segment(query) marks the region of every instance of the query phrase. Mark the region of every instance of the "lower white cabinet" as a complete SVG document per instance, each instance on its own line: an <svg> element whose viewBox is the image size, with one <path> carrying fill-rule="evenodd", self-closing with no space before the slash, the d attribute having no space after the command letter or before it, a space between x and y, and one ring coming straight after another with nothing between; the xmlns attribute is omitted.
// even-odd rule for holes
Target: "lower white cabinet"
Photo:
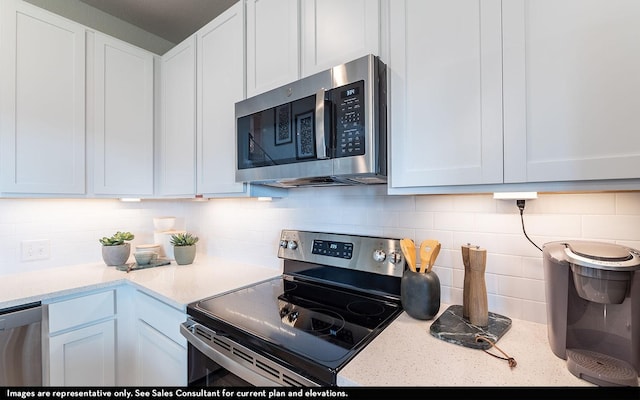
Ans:
<svg viewBox="0 0 640 400"><path fill-rule="evenodd" d="M107 290L59 300L45 305L46 309L44 347L45 351L45 370L44 383L53 386L114 386L116 382L116 331L115 290Z"/></svg>
<svg viewBox="0 0 640 400"><path fill-rule="evenodd" d="M136 325L137 337L137 369L136 374L138 386L185 386L187 373L187 353L185 348L172 340L161 332L146 323L142 320L138 320Z"/></svg>
<svg viewBox="0 0 640 400"><path fill-rule="evenodd" d="M136 357L136 386L187 386L187 341L179 332L180 323L186 319L186 315L181 311L138 290L134 297L136 314L135 321L136 343L135 347Z"/></svg>
<svg viewBox="0 0 640 400"><path fill-rule="evenodd" d="M124 284L108 289L94 290L49 301L45 304L44 335L43 345L44 357L44 385L53 386L187 386L187 341L180 333L180 325L186 318L186 314L181 310L140 291L128 284Z"/></svg>
<svg viewBox="0 0 640 400"><path fill-rule="evenodd" d="M50 379L48 383L52 386L112 386L116 385L115 374L115 320L111 319L54 336L49 338Z"/></svg>

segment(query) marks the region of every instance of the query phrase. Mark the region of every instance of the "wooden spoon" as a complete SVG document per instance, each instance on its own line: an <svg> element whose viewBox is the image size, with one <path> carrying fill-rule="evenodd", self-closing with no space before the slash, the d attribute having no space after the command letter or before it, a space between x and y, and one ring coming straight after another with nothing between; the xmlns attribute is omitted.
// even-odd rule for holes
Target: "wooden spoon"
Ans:
<svg viewBox="0 0 640 400"><path fill-rule="evenodd" d="M416 272L416 251L415 244L412 239L404 238L400 240L400 244L402 252L409 267L412 272Z"/></svg>
<svg viewBox="0 0 640 400"><path fill-rule="evenodd" d="M420 248L421 267L420 270L421 273L430 272L433 264L431 263L435 262L435 258L440 250L440 244L437 240L429 239L430 240L425 240L421 243ZM435 252L435 257L433 256Z"/></svg>
<svg viewBox="0 0 640 400"><path fill-rule="evenodd" d="M426 272L428 273L431 272L433 266L439 254L441 247L441 243L437 243L437 245L436 246L432 252L431 259L430 259L428 268Z"/></svg>

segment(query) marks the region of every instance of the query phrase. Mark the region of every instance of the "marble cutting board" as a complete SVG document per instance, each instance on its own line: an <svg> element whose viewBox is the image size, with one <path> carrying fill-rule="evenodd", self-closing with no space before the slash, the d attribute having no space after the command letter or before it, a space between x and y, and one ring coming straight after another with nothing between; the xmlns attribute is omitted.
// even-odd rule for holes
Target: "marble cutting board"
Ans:
<svg viewBox="0 0 640 400"><path fill-rule="evenodd" d="M484 341L475 341L478 335L485 336L494 343L498 341L510 328L512 322L510 318L495 313L489 312L489 319L488 326L484 328L471 324L468 319L463 317L463 312L462 305L450 305L431 325L430 330L430 334L437 338L448 342L466 347L478 349L487 349L491 347L490 344Z"/></svg>

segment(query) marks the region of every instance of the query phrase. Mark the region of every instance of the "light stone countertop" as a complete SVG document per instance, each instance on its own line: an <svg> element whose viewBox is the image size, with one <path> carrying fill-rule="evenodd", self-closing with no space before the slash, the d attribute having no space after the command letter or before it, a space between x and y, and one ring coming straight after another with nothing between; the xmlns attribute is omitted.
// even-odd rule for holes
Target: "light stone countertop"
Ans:
<svg viewBox="0 0 640 400"><path fill-rule="evenodd" d="M433 337L429 331L431 323L450 306L442 303L438 316L432 320L426 321L414 319L404 312L339 372L337 382L339 386L496 386L595 386L574 376L567 369L566 362L553 354L547 340L547 325L512 319L512 326L495 344L518 363L513 369L509 367L508 362L491 356L481 350L468 348ZM503 356L500 352L494 348L488 351Z"/></svg>
<svg viewBox="0 0 640 400"><path fill-rule="evenodd" d="M512 328L497 342L498 346L517 361L517 366L511 370L506 361L494 358L479 350L466 348L440 340L430 335L429 328L432 321L420 321L403 313L338 373L338 386L591 386L588 382L578 379L567 370L565 361L555 356L548 345L546 325L512 319ZM187 304L197 300L281 275L281 270L239 263L219 258L198 255L194 264L181 266L175 264L126 272L97 263L69 266L11 275L0 276L0 309L36 301L46 303L55 298L107 287L128 283L185 312ZM446 310L449 305L441 304L440 312Z"/></svg>
<svg viewBox="0 0 640 400"><path fill-rule="evenodd" d="M281 275L282 271L277 269L239 263L218 258L198 255L194 263L189 265L178 265L174 262L169 265L131 271L127 273L108 266L101 262L48 269L24 273L0 276L0 309L36 301L46 302L53 298L116 285L127 282L185 312L187 303L253 283Z"/></svg>

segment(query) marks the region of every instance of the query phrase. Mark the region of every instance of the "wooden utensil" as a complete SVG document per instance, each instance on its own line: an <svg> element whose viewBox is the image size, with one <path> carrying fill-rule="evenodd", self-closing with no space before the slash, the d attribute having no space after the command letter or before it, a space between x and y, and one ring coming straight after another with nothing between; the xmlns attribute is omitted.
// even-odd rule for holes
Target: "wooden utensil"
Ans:
<svg viewBox="0 0 640 400"><path fill-rule="evenodd" d="M400 244L402 252L409 267L412 272L416 272L416 251L415 244L412 239L406 238L400 239Z"/></svg>
<svg viewBox="0 0 640 400"><path fill-rule="evenodd" d="M432 252L432 253L427 271L425 272L429 273L431 272L431 268L432 269L439 254L441 247L441 243L437 243L436 247L435 248Z"/></svg>
<svg viewBox="0 0 640 400"><path fill-rule="evenodd" d="M420 270L421 273L430 272L432 264L431 265L432 260L435 261L432 256L437 247L438 254L440 249L439 245L441 244L436 240L430 239L429 240L425 240L421 243L420 248L421 267Z"/></svg>

